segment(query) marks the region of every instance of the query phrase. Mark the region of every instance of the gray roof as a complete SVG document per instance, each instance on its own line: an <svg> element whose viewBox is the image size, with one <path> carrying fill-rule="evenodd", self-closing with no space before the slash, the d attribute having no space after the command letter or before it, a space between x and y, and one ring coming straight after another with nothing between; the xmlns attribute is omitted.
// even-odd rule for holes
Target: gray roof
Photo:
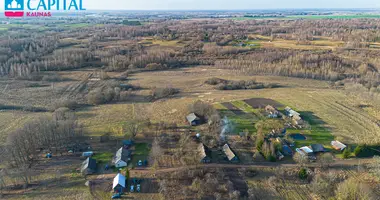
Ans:
<svg viewBox="0 0 380 200"><path fill-rule="evenodd" d="M96 169L96 160L89 157L82 163L81 172L82 172L87 169L90 169L95 171Z"/></svg>
<svg viewBox="0 0 380 200"><path fill-rule="evenodd" d="M129 157L131 153L129 150L125 149L122 146L116 153L114 158L113 159L113 163L117 163L120 159L121 160L125 162L127 162Z"/></svg>
<svg viewBox="0 0 380 200"><path fill-rule="evenodd" d="M188 115L187 114L186 119L190 122L191 122L195 120L199 120L200 118L198 116L197 117L195 113L192 113Z"/></svg>
<svg viewBox="0 0 380 200"><path fill-rule="evenodd" d="M198 152L201 159L203 159L207 157L208 157L207 152L208 149L207 148L203 143L200 143L198 146Z"/></svg>
<svg viewBox="0 0 380 200"><path fill-rule="evenodd" d="M126 184L126 177L119 173L118 173L113 180L113 189L117 186L119 185L125 188L126 187L125 182Z"/></svg>
<svg viewBox="0 0 380 200"><path fill-rule="evenodd" d="M230 161L236 157L237 156L233 153L228 144L226 144L223 146L223 150L227 157Z"/></svg>
<svg viewBox="0 0 380 200"><path fill-rule="evenodd" d="M311 144L311 149L312 147L313 152L324 152L325 150L323 145L321 144Z"/></svg>

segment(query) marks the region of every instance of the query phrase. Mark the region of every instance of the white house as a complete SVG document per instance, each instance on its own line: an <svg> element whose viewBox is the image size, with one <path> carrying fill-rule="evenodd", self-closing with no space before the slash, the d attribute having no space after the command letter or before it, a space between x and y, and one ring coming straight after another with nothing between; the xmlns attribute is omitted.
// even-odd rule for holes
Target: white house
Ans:
<svg viewBox="0 0 380 200"><path fill-rule="evenodd" d="M116 153L114 158L113 159L112 163L118 168L122 167L126 167L128 163L127 163L130 158L129 158L131 153L129 152L131 151L124 149L122 146Z"/></svg>

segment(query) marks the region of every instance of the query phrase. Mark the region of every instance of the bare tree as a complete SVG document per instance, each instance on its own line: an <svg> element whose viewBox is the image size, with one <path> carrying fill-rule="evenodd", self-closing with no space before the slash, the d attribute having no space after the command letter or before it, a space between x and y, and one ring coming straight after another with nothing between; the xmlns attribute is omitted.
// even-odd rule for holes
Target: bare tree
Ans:
<svg viewBox="0 0 380 200"><path fill-rule="evenodd" d="M305 165L307 162L308 164L308 157L306 155L298 153L299 152L296 152L293 157L294 161L298 163L301 167Z"/></svg>
<svg viewBox="0 0 380 200"><path fill-rule="evenodd" d="M137 134L141 131L142 127L142 122L138 120L129 120L131 121L127 121L124 125L124 129L126 130L127 134L128 134L133 138L135 138Z"/></svg>
<svg viewBox="0 0 380 200"><path fill-rule="evenodd" d="M380 156L374 156L373 158L373 162L369 164L370 172L372 173L380 179Z"/></svg>
<svg viewBox="0 0 380 200"><path fill-rule="evenodd" d="M359 182L355 179L354 178L350 178L340 184L339 185L335 193L336 193L336 199L339 200L359 200L357 199L364 200L375 200L376 198L371 189L370 186L367 185Z"/></svg>
<svg viewBox="0 0 380 200"><path fill-rule="evenodd" d="M334 161L333 155L330 153L324 153L321 157L320 155L319 162L321 167L324 168L329 167Z"/></svg>

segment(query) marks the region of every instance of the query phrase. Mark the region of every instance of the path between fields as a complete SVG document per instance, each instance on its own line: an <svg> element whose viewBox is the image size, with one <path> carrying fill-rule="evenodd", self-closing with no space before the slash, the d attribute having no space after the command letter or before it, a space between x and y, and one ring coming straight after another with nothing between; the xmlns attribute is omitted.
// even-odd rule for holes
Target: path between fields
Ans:
<svg viewBox="0 0 380 200"><path fill-rule="evenodd" d="M130 172L149 174L165 173L172 172L182 170L198 168L248 168L252 167L256 168L277 167L281 167L292 168L299 167L299 165L295 163L291 163L269 162L259 162L261 163L253 164L219 164L215 163L205 164L193 165L177 167L169 168L163 168L155 170L149 169L151 168L137 169L132 169ZM329 168L341 168L357 166L360 160L360 164L370 163L372 159L351 159L349 160L338 160L333 163L329 165ZM312 163L307 165L305 166L307 167L320 167L320 163Z"/></svg>

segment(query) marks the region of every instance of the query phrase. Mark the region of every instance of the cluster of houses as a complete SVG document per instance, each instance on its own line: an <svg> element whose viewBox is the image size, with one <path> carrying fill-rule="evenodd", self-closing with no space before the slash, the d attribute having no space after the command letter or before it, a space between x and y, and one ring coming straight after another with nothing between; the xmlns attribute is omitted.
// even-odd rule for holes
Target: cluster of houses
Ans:
<svg viewBox="0 0 380 200"><path fill-rule="evenodd" d="M288 106L284 108L285 114L285 116L290 118L291 118L294 124L297 125L302 125L303 121L301 117L300 113L297 112ZM284 117L284 115L277 109L273 106L272 105L268 105L265 107L265 111L266 113L268 118L279 118Z"/></svg>
<svg viewBox="0 0 380 200"><path fill-rule="evenodd" d="M126 167L131 159L132 152L129 148L133 145L133 141L129 140L124 140L123 142L123 146L119 149L116 151L115 155L112 160L112 165L118 168ZM83 175L88 175L93 174L95 173L97 168L97 164L96 160L92 158L93 152L83 152L82 156L87 158L86 159L82 164L80 170Z"/></svg>

